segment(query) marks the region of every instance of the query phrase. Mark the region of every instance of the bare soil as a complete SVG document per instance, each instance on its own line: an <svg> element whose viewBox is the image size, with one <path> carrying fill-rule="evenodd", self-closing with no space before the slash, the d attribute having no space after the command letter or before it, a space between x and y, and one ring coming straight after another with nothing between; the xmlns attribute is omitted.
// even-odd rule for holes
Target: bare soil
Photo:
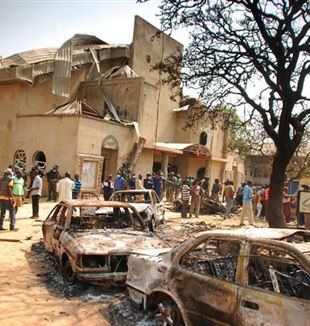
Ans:
<svg viewBox="0 0 310 326"><path fill-rule="evenodd" d="M126 291L118 289L110 290L79 283L69 287L65 286L53 257L44 251L42 239L42 224L49 212L55 204L41 200L40 207L40 219L30 219L31 213L31 204L27 203L18 211L16 226L18 231L0 231L0 282L0 326L49 325L101 326L108 325L155 325L148 321L148 316L130 303L126 297ZM239 226L238 214L225 221L221 215L202 215L198 218L186 219L180 219L180 213L167 211L166 216L167 223L157 228L157 233L172 246L182 241L194 232L220 228L231 229ZM260 221L255 224L259 227L267 226L265 222ZM4 227L8 227L8 217L7 215Z"/></svg>

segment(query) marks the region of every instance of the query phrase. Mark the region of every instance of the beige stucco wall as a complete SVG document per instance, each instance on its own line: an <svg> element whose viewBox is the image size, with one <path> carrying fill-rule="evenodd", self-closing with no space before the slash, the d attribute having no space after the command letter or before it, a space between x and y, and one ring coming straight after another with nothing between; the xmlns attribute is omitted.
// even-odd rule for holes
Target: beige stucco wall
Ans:
<svg viewBox="0 0 310 326"><path fill-rule="evenodd" d="M117 123L109 122L104 121L95 119L87 118L81 118L78 132L77 147L77 153L82 154L92 155L96 155L101 156L102 142L107 136L112 135L116 140L118 144L118 158L117 162L114 162L115 168L115 174L117 170L126 159L127 157L127 153L131 151L133 147L136 140L134 128L129 126L126 127Z"/></svg>
<svg viewBox="0 0 310 326"><path fill-rule="evenodd" d="M153 160L153 151L148 149L145 149L142 153L137 164L134 172L137 174L141 174L144 176L145 176L147 172L152 172Z"/></svg>
<svg viewBox="0 0 310 326"><path fill-rule="evenodd" d="M175 136L176 142L183 143L194 143L199 144L200 136L201 132L206 132L208 136L206 146L212 154L212 157L219 158L225 158L225 154L226 154L224 150L226 147L227 131L223 130L218 127L212 128L211 123L206 119L199 119L196 123L193 129L188 128L184 130L185 123L189 116L189 112L186 111L176 112L175 111L177 127Z"/></svg>
<svg viewBox="0 0 310 326"><path fill-rule="evenodd" d="M52 94L52 79L50 75L48 76L43 76L36 79L33 85L27 83L17 82L13 84L4 84L0 85L0 167L3 171L9 164L13 164L13 158L17 145L15 139L18 136L20 132L27 133L31 129L37 129L37 121L34 120L33 124L27 122L27 130L20 122L17 126L17 115L34 114L41 114L51 110L59 105L68 101L68 98L61 98ZM83 70L72 72L71 89L71 93L75 94L78 88L79 83L85 76L85 71Z"/></svg>
<svg viewBox="0 0 310 326"><path fill-rule="evenodd" d="M158 71L152 70L152 67L172 53L175 53L177 49L183 51L183 46L178 42L166 35L160 34L152 39L152 38L159 30L141 18L136 16L135 21L133 42L132 45L132 52L131 65L133 69L139 76L143 76L145 83L144 87L143 120L140 120L141 128L141 134L152 143L156 140L161 142L166 141L170 141L174 139L176 125L175 120L175 116L172 110L176 104L170 98L171 93L168 86L161 84L161 77ZM159 121L157 132L156 131L156 121Z"/></svg>
<svg viewBox="0 0 310 326"><path fill-rule="evenodd" d="M14 144L12 149L13 155L17 149L23 149L26 153L27 157L26 170L29 171L33 164L33 156L37 151L41 151L45 153L47 164L47 171L55 164L59 165L59 170L62 175L67 171L70 171L74 175L76 157L77 143L77 138L79 118L70 116L66 117L60 116L59 117L55 116L23 116L17 118L17 127L14 139Z"/></svg>

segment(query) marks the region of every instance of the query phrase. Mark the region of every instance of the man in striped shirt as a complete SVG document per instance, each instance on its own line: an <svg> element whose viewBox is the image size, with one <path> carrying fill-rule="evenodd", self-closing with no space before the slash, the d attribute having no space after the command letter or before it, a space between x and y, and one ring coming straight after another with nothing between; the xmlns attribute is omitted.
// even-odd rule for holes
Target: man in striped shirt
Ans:
<svg viewBox="0 0 310 326"><path fill-rule="evenodd" d="M182 201L181 216L183 218L187 218L188 210L190 195L190 188L185 180L183 180L182 184L181 197Z"/></svg>

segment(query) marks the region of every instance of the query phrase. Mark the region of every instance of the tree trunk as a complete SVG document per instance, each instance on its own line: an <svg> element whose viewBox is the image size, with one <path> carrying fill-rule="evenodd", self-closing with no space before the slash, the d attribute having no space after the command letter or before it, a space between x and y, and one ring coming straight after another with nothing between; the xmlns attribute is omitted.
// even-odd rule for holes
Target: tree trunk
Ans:
<svg viewBox="0 0 310 326"><path fill-rule="evenodd" d="M286 152L279 153L278 150L274 157L272 171L270 178L270 194L268 204L267 215L267 219L270 227L277 228L285 228L286 224L283 213L283 191L285 180L286 169L288 164L288 156Z"/></svg>

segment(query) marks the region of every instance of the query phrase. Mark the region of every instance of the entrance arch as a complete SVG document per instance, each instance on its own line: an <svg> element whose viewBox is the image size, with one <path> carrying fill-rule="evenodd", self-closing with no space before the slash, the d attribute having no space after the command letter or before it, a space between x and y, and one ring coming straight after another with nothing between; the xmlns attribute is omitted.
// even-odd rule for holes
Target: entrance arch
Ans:
<svg viewBox="0 0 310 326"><path fill-rule="evenodd" d="M101 151L101 155L104 159L102 169L102 173L101 177L102 183L106 178L107 180L108 175L112 175L114 179L115 178L117 171L118 154L119 146L117 139L114 136L110 135L103 139L102 144Z"/></svg>
<svg viewBox="0 0 310 326"><path fill-rule="evenodd" d="M197 170L197 175L196 175L199 180L203 179L205 175L206 168L204 167L202 167Z"/></svg>

